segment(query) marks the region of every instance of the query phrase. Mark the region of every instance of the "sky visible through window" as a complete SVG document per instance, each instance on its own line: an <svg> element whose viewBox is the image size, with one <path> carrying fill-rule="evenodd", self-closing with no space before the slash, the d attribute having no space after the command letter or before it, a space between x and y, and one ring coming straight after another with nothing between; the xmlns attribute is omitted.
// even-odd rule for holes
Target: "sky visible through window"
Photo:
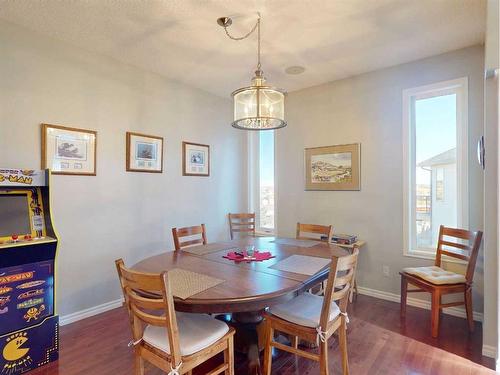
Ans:
<svg viewBox="0 0 500 375"><path fill-rule="evenodd" d="M446 95L417 100L415 104L416 138L416 164L440 154L456 147L457 136L456 131L457 127L456 122L456 94ZM417 167L416 184L430 184L430 177L429 172Z"/></svg>
<svg viewBox="0 0 500 375"><path fill-rule="evenodd" d="M443 202L445 186L444 171L442 180L438 181L436 170L449 166L449 156L441 159L437 164L429 163L421 167L417 166L422 162L428 160L455 148L457 144L456 101L456 94L449 94L422 99L415 100L415 141L416 183L415 189L416 195L415 217L416 241L417 248L434 248L437 238L437 229L439 224L449 224L453 222L455 215L450 205L444 207ZM432 187L432 175L436 176L436 186Z"/></svg>

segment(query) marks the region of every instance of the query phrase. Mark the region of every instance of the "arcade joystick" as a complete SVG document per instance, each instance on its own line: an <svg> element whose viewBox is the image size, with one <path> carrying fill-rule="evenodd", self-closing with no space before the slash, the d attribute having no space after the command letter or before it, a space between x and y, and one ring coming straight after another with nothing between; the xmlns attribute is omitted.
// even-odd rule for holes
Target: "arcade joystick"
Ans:
<svg viewBox="0 0 500 375"><path fill-rule="evenodd" d="M15 242L19 241L18 240L18 235L16 234L12 234L14 235L11 235L12 240Z"/></svg>
<svg viewBox="0 0 500 375"><path fill-rule="evenodd" d="M33 240L32 239L32 236L28 234L26 235L24 235L24 240L29 241Z"/></svg>

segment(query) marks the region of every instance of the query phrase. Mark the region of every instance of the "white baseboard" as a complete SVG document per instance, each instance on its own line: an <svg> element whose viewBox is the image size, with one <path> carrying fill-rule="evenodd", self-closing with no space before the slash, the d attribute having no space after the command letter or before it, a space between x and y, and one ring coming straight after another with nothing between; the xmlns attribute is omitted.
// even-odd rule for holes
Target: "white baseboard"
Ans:
<svg viewBox="0 0 500 375"><path fill-rule="evenodd" d="M487 345L483 345L482 350L482 355L488 357L492 358L496 358L497 351L495 347L493 346Z"/></svg>
<svg viewBox="0 0 500 375"><path fill-rule="evenodd" d="M73 323L80 320L97 315L116 308L120 307L123 303L123 299L120 299L112 301L103 304L86 309L73 313L66 315L60 317L59 323L61 326Z"/></svg>
<svg viewBox="0 0 500 375"><path fill-rule="evenodd" d="M357 291L361 294L366 295L385 300L396 302L400 303L400 295L398 294L386 292L359 286ZM430 310L431 306L430 301L427 301L409 297L407 300L408 305L425 309ZM466 314L465 309L460 308L456 307L452 307L443 309L443 313L457 317L466 318ZM483 322L483 313L473 312L473 317L475 321Z"/></svg>

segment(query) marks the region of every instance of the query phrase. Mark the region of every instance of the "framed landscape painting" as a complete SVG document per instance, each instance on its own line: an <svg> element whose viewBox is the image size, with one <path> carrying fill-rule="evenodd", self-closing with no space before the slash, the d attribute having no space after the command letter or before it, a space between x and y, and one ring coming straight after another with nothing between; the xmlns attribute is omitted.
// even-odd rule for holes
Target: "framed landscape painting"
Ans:
<svg viewBox="0 0 500 375"><path fill-rule="evenodd" d="M126 134L126 171L137 172L162 173L163 169L163 138L161 137L142 134L138 133L128 132Z"/></svg>
<svg viewBox="0 0 500 375"><path fill-rule="evenodd" d="M360 190L360 144L350 144L311 148L305 148L305 190L336 190L353 191Z"/></svg>
<svg viewBox="0 0 500 375"><path fill-rule="evenodd" d="M210 146L202 144L183 142L182 145L183 153L182 157L183 163L183 176L210 176Z"/></svg>
<svg viewBox="0 0 500 375"><path fill-rule="evenodd" d="M96 131L46 124L42 124L42 169L50 168L55 175L79 175L96 176L96 151L97 133Z"/></svg>

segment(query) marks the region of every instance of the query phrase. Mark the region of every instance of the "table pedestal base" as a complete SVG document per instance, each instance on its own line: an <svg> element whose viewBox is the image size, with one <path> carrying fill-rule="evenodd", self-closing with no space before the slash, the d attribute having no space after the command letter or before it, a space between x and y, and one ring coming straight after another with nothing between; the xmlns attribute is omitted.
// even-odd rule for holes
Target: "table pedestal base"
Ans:
<svg viewBox="0 0 500 375"><path fill-rule="evenodd" d="M216 317L223 320L229 325L235 328L236 332L234 340L234 350L247 355L249 365L248 374L253 375L261 375L260 361L259 357L260 353L264 348L265 332L265 328L262 313L264 311L257 311L255 312L250 312L234 313L231 315L224 315Z"/></svg>

